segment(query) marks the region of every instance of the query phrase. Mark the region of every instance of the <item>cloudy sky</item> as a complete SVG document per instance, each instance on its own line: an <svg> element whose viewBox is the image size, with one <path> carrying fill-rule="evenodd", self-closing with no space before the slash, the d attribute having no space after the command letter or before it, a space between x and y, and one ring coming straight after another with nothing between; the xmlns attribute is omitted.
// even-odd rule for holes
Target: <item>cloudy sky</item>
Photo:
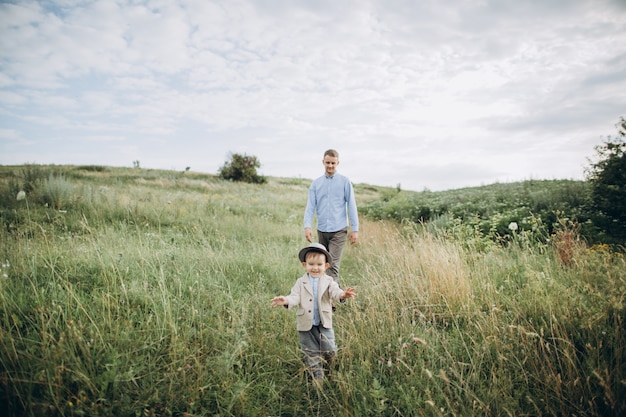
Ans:
<svg viewBox="0 0 626 417"><path fill-rule="evenodd" d="M139 160L141 167L216 173L232 152L258 156L261 175L312 178L323 174L322 153L329 147L340 151L340 170L355 182L432 191L530 179L582 179L594 147L617 133L615 125L626 112L626 0L82 0L0 1L0 166L26 163L128 166Z"/></svg>

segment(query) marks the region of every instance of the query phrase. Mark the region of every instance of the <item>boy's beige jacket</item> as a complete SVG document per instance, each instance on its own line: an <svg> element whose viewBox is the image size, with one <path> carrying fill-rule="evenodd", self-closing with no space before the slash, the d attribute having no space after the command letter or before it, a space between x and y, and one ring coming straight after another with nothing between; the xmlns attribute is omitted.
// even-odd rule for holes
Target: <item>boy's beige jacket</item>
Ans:
<svg viewBox="0 0 626 417"><path fill-rule="evenodd" d="M297 331L307 331L311 329L313 324L313 290L306 273L298 279L292 288L290 293L287 297L289 309L298 308L296 313L297 317ZM327 275L323 275L320 279L318 286L318 305L321 321L321 325L326 328L332 328L332 304L340 301L339 297L344 292L333 278Z"/></svg>

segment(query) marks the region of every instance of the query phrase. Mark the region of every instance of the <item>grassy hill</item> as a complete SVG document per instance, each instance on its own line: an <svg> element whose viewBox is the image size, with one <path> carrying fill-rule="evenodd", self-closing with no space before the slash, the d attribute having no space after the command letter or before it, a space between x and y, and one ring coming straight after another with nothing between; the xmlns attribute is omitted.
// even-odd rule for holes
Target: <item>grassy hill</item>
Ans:
<svg viewBox="0 0 626 417"><path fill-rule="evenodd" d="M342 284L356 286L359 296L337 309L334 322L339 351L336 368L320 392L310 384L301 359L293 312L269 308L271 297L287 293L302 270L296 254L305 243L301 226L308 180L270 177L264 186L227 182L207 174L94 166L0 167L0 399L2 415L247 416L344 415L350 416L547 415L615 416L626 414L625 308L626 278L624 257L605 246L587 247L569 225L553 230L549 240L535 239L531 227L496 241L475 222L462 218L434 219L425 226L385 214L390 202L423 200L427 195L357 183L355 190L362 210L360 242L347 248L342 266ZM428 195L441 201L462 201L461 190ZM536 182L528 192L540 200L542 182Z"/></svg>
<svg viewBox="0 0 626 417"><path fill-rule="evenodd" d="M583 181L567 180L530 180L522 182L500 183L483 186L436 192L425 191L417 193L403 192L387 193L385 197L365 205L361 210L363 214L375 219L388 219L400 222L409 219L415 222L427 222L434 223L439 227L446 228L456 220L461 220L466 224L472 224L485 236L493 239L510 238L514 232L508 226L513 222L517 224L516 233L531 232L537 235L541 232L544 236L544 240L551 235L563 220L579 224L581 228L580 232L588 241L593 242L603 238L593 226L589 214L591 191L589 183Z"/></svg>

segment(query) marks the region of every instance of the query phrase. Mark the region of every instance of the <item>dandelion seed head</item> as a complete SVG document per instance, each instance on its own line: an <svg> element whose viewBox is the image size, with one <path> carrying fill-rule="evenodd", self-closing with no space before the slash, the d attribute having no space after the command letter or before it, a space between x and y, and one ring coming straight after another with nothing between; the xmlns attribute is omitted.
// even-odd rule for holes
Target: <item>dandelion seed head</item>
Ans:
<svg viewBox="0 0 626 417"><path fill-rule="evenodd" d="M512 231L517 231L518 229L518 224L516 222L512 222L508 225L508 229Z"/></svg>
<svg viewBox="0 0 626 417"><path fill-rule="evenodd" d="M22 190L18 192L17 197L16 197L18 201L24 200L26 198L26 194L25 191Z"/></svg>

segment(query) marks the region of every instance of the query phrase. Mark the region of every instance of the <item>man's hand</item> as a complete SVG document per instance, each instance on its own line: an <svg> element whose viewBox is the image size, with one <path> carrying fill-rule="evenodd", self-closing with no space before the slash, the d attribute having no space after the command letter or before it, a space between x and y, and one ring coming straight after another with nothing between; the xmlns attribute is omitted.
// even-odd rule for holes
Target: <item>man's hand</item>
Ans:
<svg viewBox="0 0 626 417"><path fill-rule="evenodd" d="M305 237L308 242L312 243L312 232L311 228L305 228Z"/></svg>
<svg viewBox="0 0 626 417"><path fill-rule="evenodd" d="M353 244L357 242L358 238L358 232L351 232L350 235L350 240L351 244Z"/></svg>

